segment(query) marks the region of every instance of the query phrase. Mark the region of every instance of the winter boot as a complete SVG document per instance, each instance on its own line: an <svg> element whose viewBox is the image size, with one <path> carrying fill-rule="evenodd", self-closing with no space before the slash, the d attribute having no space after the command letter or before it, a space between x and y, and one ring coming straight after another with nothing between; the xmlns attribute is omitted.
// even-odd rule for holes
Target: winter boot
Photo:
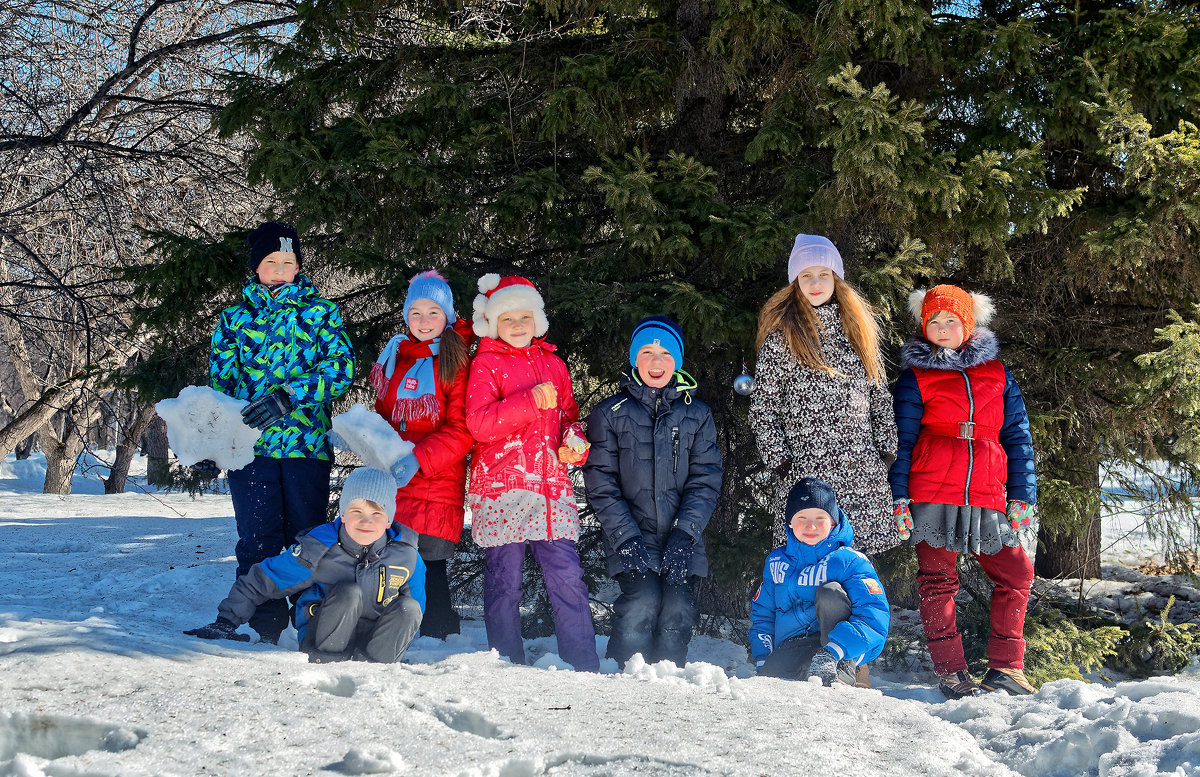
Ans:
<svg viewBox="0 0 1200 777"><path fill-rule="evenodd" d="M941 676L938 688L948 699L957 699L982 695L980 688L964 670L947 675Z"/></svg>
<svg viewBox="0 0 1200 777"><path fill-rule="evenodd" d="M868 689L872 688L869 673L869 664L862 664L857 667L855 673L855 687Z"/></svg>
<svg viewBox="0 0 1200 777"><path fill-rule="evenodd" d="M856 671L855 664L848 660L838 660L826 650L820 650L814 655L809 668L808 677L818 677L824 686L832 686L835 682L853 687L856 683Z"/></svg>
<svg viewBox="0 0 1200 777"><path fill-rule="evenodd" d="M1019 668L990 668L979 685L981 689L989 692L1002 690L1011 695L1029 695L1035 693L1036 689L1032 686Z"/></svg>
<svg viewBox="0 0 1200 777"><path fill-rule="evenodd" d="M350 652L338 652L336 653L323 651L313 648L309 648L304 651L307 655L309 663L325 664L330 663L344 662L352 659L354 655Z"/></svg>

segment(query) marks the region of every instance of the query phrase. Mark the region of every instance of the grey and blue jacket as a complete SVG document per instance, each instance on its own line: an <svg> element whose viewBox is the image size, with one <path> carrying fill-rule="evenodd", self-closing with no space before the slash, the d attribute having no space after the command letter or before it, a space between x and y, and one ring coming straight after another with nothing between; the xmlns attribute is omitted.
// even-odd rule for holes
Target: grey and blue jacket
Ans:
<svg viewBox="0 0 1200 777"><path fill-rule="evenodd" d="M295 545L276 556L253 565L247 573L238 579L218 608L219 615L238 625L247 622L261 603L296 594L295 625L301 641L314 605L324 598L328 589L343 582L356 581L363 591L363 619L374 621L397 596L407 596L415 600L424 613L426 600L425 587L425 566L417 551L418 533L394 522L381 538L369 546L361 546L348 537L339 518L333 522L319 525L300 537Z"/></svg>
<svg viewBox="0 0 1200 777"><path fill-rule="evenodd" d="M633 369L622 377L619 393L598 403L589 416L587 437L592 446L583 470L588 500L595 511L602 528L602 538L610 576L624 570L615 550L631 538L640 535L653 560L652 569L660 572L661 552L672 529L680 528L695 540L695 549L687 573L706 577L708 569L703 533L715 507L722 485L722 461L711 410L693 395L697 384L683 371L676 372L669 384L661 389L648 388Z"/></svg>

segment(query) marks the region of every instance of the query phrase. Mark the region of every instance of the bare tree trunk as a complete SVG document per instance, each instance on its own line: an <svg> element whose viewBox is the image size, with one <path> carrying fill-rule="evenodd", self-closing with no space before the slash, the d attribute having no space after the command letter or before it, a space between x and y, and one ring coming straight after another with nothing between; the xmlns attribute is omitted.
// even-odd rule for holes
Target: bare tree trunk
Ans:
<svg viewBox="0 0 1200 777"><path fill-rule="evenodd" d="M169 451L166 424L161 417L155 415L150 422L145 434L144 452L148 458L147 469L147 483L158 486L167 486L170 482Z"/></svg>
<svg viewBox="0 0 1200 777"><path fill-rule="evenodd" d="M68 414L64 413L62 418L63 432L60 438L55 432L53 426L48 424L39 434L41 446L46 456L46 473L43 492L49 494L70 495L72 486L72 480L77 459L84 447L84 441Z"/></svg>
<svg viewBox="0 0 1200 777"><path fill-rule="evenodd" d="M1100 578L1101 521L1098 516L1090 522L1082 533L1076 530L1056 531L1039 528L1038 551L1035 563L1035 572L1038 576L1048 578Z"/></svg>
<svg viewBox="0 0 1200 777"><path fill-rule="evenodd" d="M131 423L127 424L116 447L116 454L108 477L105 481L105 494L124 493L129 469L139 442L156 416L153 405L146 405L139 410Z"/></svg>
<svg viewBox="0 0 1200 777"><path fill-rule="evenodd" d="M1064 520L1059 516L1045 516L1038 531L1038 549L1035 561L1035 574L1047 578L1100 578L1101 525L1100 514L1100 504L1097 499L1089 514L1068 517ZM1088 461L1081 467L1070 467L1076 474L1071 484L1088 489L1092 493L1099 493L1100 471L1099 461ZM1068 455L1074 452L1068 449Z"/></svg>
<svg viewBox="0 0 1200 777"><path fill-rule="evenodd" d="M29 458L34 448L36 440L36 435L32 434L14 448L16 460L25 460Z"/></svg>

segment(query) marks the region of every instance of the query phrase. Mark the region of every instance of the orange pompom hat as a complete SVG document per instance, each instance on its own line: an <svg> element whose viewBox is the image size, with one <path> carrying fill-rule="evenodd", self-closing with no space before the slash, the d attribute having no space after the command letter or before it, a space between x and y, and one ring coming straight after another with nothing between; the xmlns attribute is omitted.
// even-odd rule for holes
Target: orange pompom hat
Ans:
<svg viewBox="0 0 1200 777"><path fill-rule="evenodd" d="M969 339L974 332L976 325L985 326L991 319L994 309L991 299L986 295L968 292L954 285L942 284L925 291L921 290L913 291L909 297L909 310L920 325L923 336L929 319L937 312L946 311L952 313L962 321L964 329L964 339Z"/></svg>

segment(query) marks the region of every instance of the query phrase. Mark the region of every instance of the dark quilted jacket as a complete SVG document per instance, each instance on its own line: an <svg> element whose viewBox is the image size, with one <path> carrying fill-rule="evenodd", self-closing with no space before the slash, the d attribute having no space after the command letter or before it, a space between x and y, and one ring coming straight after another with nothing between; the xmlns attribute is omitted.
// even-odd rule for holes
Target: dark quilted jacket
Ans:
<svg viewBox="0 0 1200 777"><path fill-rule="evenodd" d="M631 372L621 379L621 392L597 404L588 418L588 439L592 446L583 471L588 499L601 523L609 574L614 575L624 570L615 549L632 537L641 534L658 572L661 552L673 528L680 527L697 543L688 574L706 576L708 571L703 534L721 489L722 463L710 407L692 396L696 385L678 371L670 384L659 390L648 388Z"/></svg>

